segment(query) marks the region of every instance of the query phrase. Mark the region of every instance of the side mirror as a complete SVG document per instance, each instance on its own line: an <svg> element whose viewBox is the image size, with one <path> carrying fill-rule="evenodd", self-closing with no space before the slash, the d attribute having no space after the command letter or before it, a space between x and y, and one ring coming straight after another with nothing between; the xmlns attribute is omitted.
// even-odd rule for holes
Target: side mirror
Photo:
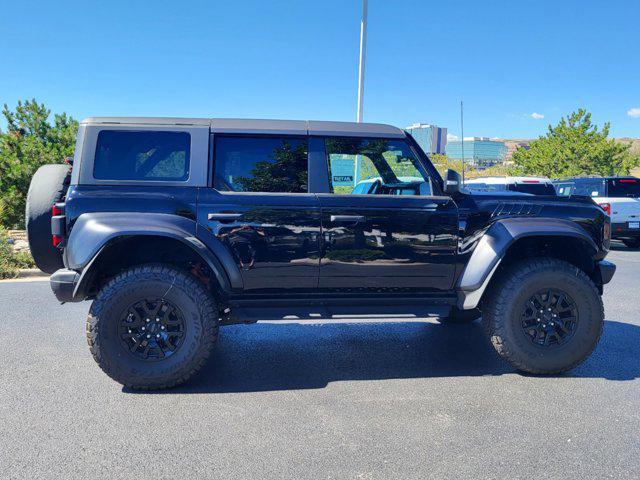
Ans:
<svg viewBox="0 0 640 480"><path fill-rule="evenodd" d="M444 193L450 195L459 192L462 187L461 183L462 183L460 174L454 170L448 169L445 174L444 185Z"/></svg>

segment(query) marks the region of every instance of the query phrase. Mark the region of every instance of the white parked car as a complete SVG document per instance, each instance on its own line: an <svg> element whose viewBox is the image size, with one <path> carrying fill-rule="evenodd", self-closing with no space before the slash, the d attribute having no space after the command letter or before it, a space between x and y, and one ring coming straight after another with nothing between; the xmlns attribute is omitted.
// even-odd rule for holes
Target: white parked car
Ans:
<svg viewBox="0 0 640 480"><path fill-rule="evenodd" d="M589 178L574 178L554 182L558 195L565 196L578 195L589 196L607 212L611 218L612 238L621 240L626 245L631 248L640 248L640 179L633 177L591 177Z"/></svg>
<svg viewBox="0 0 640 480"><path fill-rule="evenodd" d="M501 177L482 177L466 180L463 187L472 192L486 192L509 191L537 195L556 195L556 191L551 180L545 177L505 176Z"/></svg>

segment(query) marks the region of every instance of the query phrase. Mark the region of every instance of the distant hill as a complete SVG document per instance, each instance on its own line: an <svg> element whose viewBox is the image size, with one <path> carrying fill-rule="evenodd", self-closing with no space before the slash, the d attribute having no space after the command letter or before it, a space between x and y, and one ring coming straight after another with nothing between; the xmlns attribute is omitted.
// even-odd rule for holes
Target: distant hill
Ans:
<svg viewBox="0 0 640 480"><path fill-rule="evenodd" d="M528 146L533 139L494 139L496 140L505 142L507 149L507 153L505 159L506 163L510 161L514 151L520 147L524 147ZM640 138L635 138L623 137L615 139L620 142L632 143L631 151L636 154L640 154Z"/></svg>

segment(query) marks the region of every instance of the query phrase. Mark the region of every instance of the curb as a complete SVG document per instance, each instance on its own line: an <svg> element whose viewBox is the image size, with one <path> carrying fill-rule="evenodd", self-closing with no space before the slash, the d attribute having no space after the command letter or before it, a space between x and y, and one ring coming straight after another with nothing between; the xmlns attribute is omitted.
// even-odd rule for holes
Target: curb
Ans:
<svg viewBox="0 0 640 480"><path fill-rule="evenodd" d="M37 277L49 277L49 275L42 271L36 268L32 268L34 269L20 269L15 277L11 278L14 279L28 278Z"/></svg>

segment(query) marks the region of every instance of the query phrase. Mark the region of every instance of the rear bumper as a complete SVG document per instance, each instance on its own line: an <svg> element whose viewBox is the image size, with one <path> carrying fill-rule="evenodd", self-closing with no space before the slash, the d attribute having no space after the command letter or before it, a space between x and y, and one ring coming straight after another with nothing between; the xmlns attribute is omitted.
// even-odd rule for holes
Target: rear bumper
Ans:
<svg viewBox="0 0 640 480"><path fill-rule="evenodd" d="M599 271L602 285L606 284L610 282L616 270L616 265L610 262L605 260L600 260L597 267Z"/></svg>
<svg viewBox="0 0 640 480"><path fill-rule="evenodd" d="M75 291L80 279L80 274L74 270L64 269L59 269L50 276L50 285L54 294L59 301L64 303L69 302L80 301L80 299L74 299L74 293Z"/></svg>
<svg viewBox="0 0 640 480"><path fill-rule="evenodd" d="M611 228L611 236L613 239L624 238L629 238L640 237L640 229L631 229L628 227L629 223L625 222L623 223L612 223Z"/></svg>

